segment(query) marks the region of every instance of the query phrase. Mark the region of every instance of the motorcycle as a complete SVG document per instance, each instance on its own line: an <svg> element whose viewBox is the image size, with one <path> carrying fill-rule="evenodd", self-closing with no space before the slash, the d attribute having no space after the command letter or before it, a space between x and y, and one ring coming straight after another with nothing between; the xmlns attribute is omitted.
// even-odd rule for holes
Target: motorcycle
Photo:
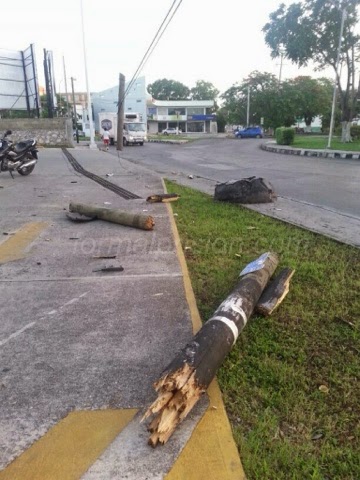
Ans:
<svg viewBox="0 0 360 480"><path fill-rule="evenodd" d="M7 130L1 140L0 138L0 171L8 171L13 176L12 172L16 170L21 175L25 176L30 174L34 169L38 159L38 151L36 148L37 143L36 140L29 140L21 141L15 144L6 138L7 136L12 134L11 130Z"/></svg>

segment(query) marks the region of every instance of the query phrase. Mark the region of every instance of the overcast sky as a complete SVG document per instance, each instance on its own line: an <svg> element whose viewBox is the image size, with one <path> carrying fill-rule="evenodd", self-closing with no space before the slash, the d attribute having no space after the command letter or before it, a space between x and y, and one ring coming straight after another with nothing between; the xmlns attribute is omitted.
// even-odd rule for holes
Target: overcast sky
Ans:
<svg viewBox="0 0 360 480"><path fill-rule="evenodd" d="M211 82L222 92L245 77L253 70L266 71L279 75L279 59L272 60L261 29L268 20L270 14L282 2L278 0L219 0L183 0L178 10L142 72L148 84L160 78L175 79L191 88L200 79ZM86 44L88 65L89 87L91 91L98 91L117 85L119 72L123 73L127 81L131 79L144 54L174 0L83 0ZM64 55L68 77L72 76L77 79L76 91L85 90L85 75L82 36L80 0L14 0L2 6L2 23L0 31L0 48L15 50L25 49L31 42L35 44L40 85L44 85L42 60L44 48L53 51L56 75L56 89L64 91L62 60ZM283 68L283 79L301 74L321 76L310 68L300 70L285 60ZM292 0L282 0L286 4L291 4Z"/></svg>

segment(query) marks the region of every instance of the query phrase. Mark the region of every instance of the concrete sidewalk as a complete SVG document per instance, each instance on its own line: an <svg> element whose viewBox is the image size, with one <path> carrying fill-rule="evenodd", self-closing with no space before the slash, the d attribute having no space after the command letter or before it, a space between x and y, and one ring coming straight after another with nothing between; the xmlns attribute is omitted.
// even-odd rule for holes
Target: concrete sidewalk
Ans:
<svg viewBox="0 0 360 480"><path fill-rule="evenodd" d="M0 246L0 292L2 300L0 334L0 405L0 480L106 479L243 479L244 475L216 382L209 387L209 395L202 400L165 446L154 449L148 446L146 427L138 423L141 412L156 397L152 385L178 349L184 346L200 323L180 244L170 209L163 204L147 204L144 199L150 194L164 191L161 179L146 170L100 151L77 149L71 152L83 167L140 196L139 200L126 200L76 172L59 149L40 150L38 165L29 177L1 175L0 228L5 235ZM155 230L147 232L99 221L80 224L71 223L64 215L70 200L120 208L127 211L152 215L155 219ZM109 264L122 265L124 272L109 274L94 271ZM113 260L98 257L117 256Z"/></svg>

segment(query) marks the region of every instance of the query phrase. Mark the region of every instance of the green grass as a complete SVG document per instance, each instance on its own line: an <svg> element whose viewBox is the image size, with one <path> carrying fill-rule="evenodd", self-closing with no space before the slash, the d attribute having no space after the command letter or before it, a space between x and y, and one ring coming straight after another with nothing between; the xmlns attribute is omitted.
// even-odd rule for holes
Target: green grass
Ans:
<svg viewBox="0 0 360 480"><path fill-rule="evenodd" d="M291 146L298 148L323 149L327 148L328 140L328 136L316 136L296 135L294 144ZM331 150L359 151L360 151L360 140L356 140L350 143L342 143L338 137L333 137L331 144Z"/></svg>
<svg viewBox="0 0 360 480"><path fill-rule="evenodd" d="M253 316L218 373L218 377L235 438L248 480L360 480L360 446L359 442L360 356L359 328L360 304L360 250L261 215L239 206L212 201L212 197L167 181L168 191L180 194L182 198L173 206L198 305L203 321L207 320L236 284L239 273L246 264L268 250L276 251L280 258L280 267L289 266L296 269L288 296L270 318ZM318 388L325 384L330 390L323 394Z"/></svg>

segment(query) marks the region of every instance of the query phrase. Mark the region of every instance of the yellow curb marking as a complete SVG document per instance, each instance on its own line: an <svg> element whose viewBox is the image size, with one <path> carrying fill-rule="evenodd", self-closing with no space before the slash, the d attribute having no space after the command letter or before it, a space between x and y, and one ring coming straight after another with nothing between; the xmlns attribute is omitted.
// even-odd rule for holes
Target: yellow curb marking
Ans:
<svg viewBox="0 0 360 480"><path fill-rule="evenodd" d="M170 480L246 480L245 475L233 437L230 425L223 402L221 392L216 379L214 379L207 390L210 402L210 406L194 430L188 442L165 479ZM193 327L194 334L201 328L202 324L191 282L179 235L171 206L168 202L166 206L168 210L178 258L182 271L186 298L189 306ZM164 190L167 194L166 186L163 180Z"/></svg>
<svg viewBox="0 0 360 480"><path fill-rule="evenodd" d="M44 222L32 222L25 225L18 230L15 234L4 241L0 246L0 264L1 264L24 258L26 255L24 251L28 246L28 245L34 241L45 228L47 228L48 224Z"/></svg>
<svg viewBox="0 0 360 480"><path fill-rule="evenodd" d="M116 410L81 411L71 413L56 425L43 437L34 444L4 470L0 472L0 480L78 480L91 466L114 439L127 425L137 413L138 409L122 409Z"/></svg>

